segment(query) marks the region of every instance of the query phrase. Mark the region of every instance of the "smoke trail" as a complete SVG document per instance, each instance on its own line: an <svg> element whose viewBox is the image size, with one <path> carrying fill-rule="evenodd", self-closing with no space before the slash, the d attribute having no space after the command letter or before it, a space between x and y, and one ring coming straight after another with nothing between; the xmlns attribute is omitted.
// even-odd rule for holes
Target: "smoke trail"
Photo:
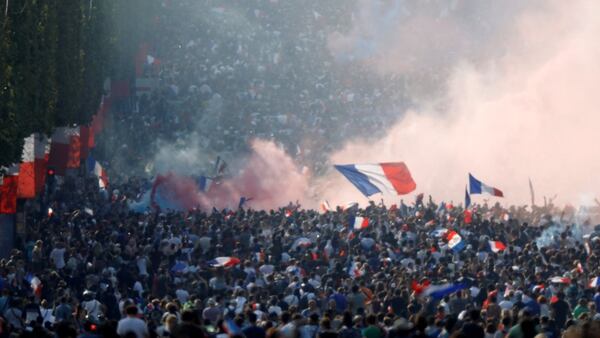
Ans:
<svg viewBox="0 0 600 338"><path fill-rule="evenodd" d="M241 197L252 198L245 206L255 209L275 209L296 201L308 201L309 177L298 168L291 158L279 147L272 142L254 139L251 143L251 153L247 156L231 163L231 177L220 180L210 188L209 193L201 193L194 179L186 174L185 165L193 163L188 156L180 156L189 152L193 152L193 149L182 149L178 152L173 153L171 157L167 156L167 152L163 151L156 166L170 170L180 169L179 172L171 171L158 176L155 182L154 197L153 201L151 191L146 192L139 201L131 204L130 209L142 213L152 205L152 201L163 210L188 210L198 207L207 211L215 207L220 209L224 208L236 209ZM196 171L194 175L207 174Z"/></svg>
<svg viewBox="0 0 600 338"><path fill-rule="evenodd" d="M462 201L467 173L472 172L484 181L505 190L507 203L527 204L529 196L528 176L536 182L536 190L543 196L559 195L556 201L577 203L582 195L592 195L600 189L600 180L597 173L600 168L600 148L595 147L595 136L600 124L600 115L596 112L600 99L596 93L600 80L600 65L597 61L600 56L600 19L595 15L600 9L600 3L582 0L570 2L548 2L541 8L525 10L499 30L513 34L485 35L491 39L483 47L497 44L507 52L487 57L487 62L470 62L467 56L460 57L446 84L445 94L407 113L376 142L352 141L330 158L333 163L375 162L401 160L407 163L418 185L417 192L431 193L443 200ZM424 39L416 41L415 52L410 45L382 44L386 48L378 54L378 71L399 72L413 68L398 57L401 52L434 54L441 51ZM333 172L323 180L330 186L324 188L323 197L331 201L342 202L340 195L365 201L340 177ZM444 31L443 27L433 26L426 19L423 24L415 22L415 32L423 32L424 36ZM469 41L469 37L458 34L458 41ZM349 187L343 191L337 187Z"/></svg>

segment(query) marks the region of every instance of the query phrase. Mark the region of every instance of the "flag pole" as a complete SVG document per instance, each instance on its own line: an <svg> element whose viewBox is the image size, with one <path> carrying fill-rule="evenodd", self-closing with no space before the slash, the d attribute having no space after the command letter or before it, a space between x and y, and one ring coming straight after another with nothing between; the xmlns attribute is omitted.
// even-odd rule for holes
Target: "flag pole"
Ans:
<svg viewBox="0 0 600 338"><path fill-rule="evenodd" d="M533 185L530 177L529 179L529 184L531 199L531 203L532 209L535 205L535 198Z"/></svg>

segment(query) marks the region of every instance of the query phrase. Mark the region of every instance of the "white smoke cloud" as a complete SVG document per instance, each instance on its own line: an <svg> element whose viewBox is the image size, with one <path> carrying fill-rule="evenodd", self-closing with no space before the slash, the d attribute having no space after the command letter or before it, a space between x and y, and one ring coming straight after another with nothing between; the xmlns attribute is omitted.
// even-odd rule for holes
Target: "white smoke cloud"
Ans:
<svg viewBox="0 0 600 338"><path fill-rule="evenodd" d="M489 184L504 190L507 203L529 203L528 177L533 180L539 204L540 197L557 195L558 203L579 203L583 196L595 196L600 188L600 148L595 146L597 130L600 126L600 98L596 93L600 83L600 40L596 38L600 33L599 2L579 0L569 2L551 1L538 8L519 8L514 17L502 22L492 34L469 33L454 20L439 20L426 15L410 16L407 29L401 24L381 39L399 43L380 43L381 50L363 61L372 64L374 71L403 73L415 69L434 69L453 45L459 51L465 43L474 51L480 47L476 43L487 37L481 48L496 47L502 52L476 53L462 53L452 63L450 75L443 83L446 89L443 95L431 98L417 109L406 112L377 142L351 142L330 157L333 163L377 162L403 160L409 166L418 185L417 192L430 193L440 199L462 201L468 172ZM365 200L339 174L333 173L323 180L329 185L323 191L324 198L342 203L349 199ZM446 38L449 33L453 39L449 46L436 44L438 36ZM416 55L414 63L407 63L403 55ZM353 34L369 23L360 21ZM474 54L483 57L474 61ZM424 74L431 79L436 74ZM466 4L457 0L457 6ZM409 27L412 33L404 34Z"/></svg>

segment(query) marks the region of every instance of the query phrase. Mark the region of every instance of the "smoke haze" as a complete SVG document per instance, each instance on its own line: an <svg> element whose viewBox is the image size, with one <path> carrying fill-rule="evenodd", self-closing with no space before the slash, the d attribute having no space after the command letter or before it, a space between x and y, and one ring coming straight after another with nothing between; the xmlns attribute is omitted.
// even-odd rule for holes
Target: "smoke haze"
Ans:
<svg viewBox="0 0 600 338"><path fill-rule="evenodd" d="M496 36L492 34L483 46L505 46L506 52L491 56L485 61L470 62L469 55L457 59L447 80L445 93L439 97L429 97L427 102L408 112L376 142L353 141L331 156L332 163L379 162L401 160L407 163L417 184L417 192L429 193L439 199L462 201L468 172L472 172L479 179L504 191L508 203L529 203L528 177L532 177L539 204L541 196L556 196L560 203L588 204L599 189L600 149L595 146L596 132L600 126L599 99L596 93L599 86L600 20L597 15L600 5L594 1L545 2L544 7L525 10L507 22L502 30L511 34ZM426 39L440 30L449 31L425 18L415 23L414 32L422 31L423 39L415 38L416 47L399 43L381 43L382 49L363 62L372 63L374 71L403 73L407 69L401 55L433 54L429 58L417 59L418 68L436 67L440 51L447 51L445 47L429 46ZM326 178L329 188L325 188L324 198L341 202L340 196L365 201L341 176L333 172ZM459 50L472 37L458 32L452 45ZM394 37L396 31L387 33ZM398 39L403 37L401 30Z"/></svg>

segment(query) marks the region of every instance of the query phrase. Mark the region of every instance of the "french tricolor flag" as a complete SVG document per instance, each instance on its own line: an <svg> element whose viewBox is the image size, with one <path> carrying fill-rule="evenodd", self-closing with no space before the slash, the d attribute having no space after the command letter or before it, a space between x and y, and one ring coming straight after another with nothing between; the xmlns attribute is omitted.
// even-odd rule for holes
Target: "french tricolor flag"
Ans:
<svg viewBox="0 0 600 338"><path fill-rule="evenodd" d="M328 201L326 200L320 204L321 211L324 213L326 213L330 211L334 211L336 210L332 209Z"/></svg>
<svg viewBox="0 0 600 338"><path fill-rule="evenodd" d="M600 287L600 277L595 277L590 281L589 286L591 288L595 288Z"/></svg>
<svg viewBox="0 0 600 338"><path fill-rule="evenodd" d="M209 261L208 260L208 264L213 267L231 267L236 265L240 263L239 259L235 257L218 257L214 259Z"/></svg>
<svg viewBox="0 0 600 338"><path fill-rule="evenodd" d="M456 252L458 252L465 248L466 245L461 236L455 231L450 231L447 235L446 237L448 241L448 244L449 248Z"/></svg>
<svg viewBox="0 0 600 338"><path fill-rule="evenodd" d="M31 288L33 292L36 297L41 297L42 289L42 284L39 278L38 277L31 274L27 274L25 278L30 285Z"/></svg>
<svg viewBox="0 0 600 338"><path fill-rule="evenodd" d="M213 181L211 178L204 176L200 176L197 181L197 183L199 190L205 193L209 192L210 189L212 185Z"/></svg>
<svg viewBox="0 0 600 338"><path fill-rule="evenodd" d="M504 251L506 248L505 244L499 241L489 241L489 245L492 252L497 253L501 251Z"/></svg>
<svg viewBox="0 0 600 338"><path fill-rule="evenodd" d="M367 197L377 193L386 193L399 195L408 194L416 189L416 185L406 165L401 161L396 163L353 164L341 165L335 165L335 168L341 173L359 190Z"/></svg>
<svg viewBox="0 0 600 338"><path fill-rule="evenodd" d="M550 278L550 282L556 284L569 284L571 283L571 279L567 277L563 277L558 276Z"/></svg>
<svg viewBox="0 0 600 338"><path fill-rule="evenodd" d="M455 284L453 283L446 283L448 284L434 285L427 285L424 289L420 294L420 296L429 296L435 299L441 299L448 295L463 289L466 288L466 285L462 283Z"/></svg>
<svg viewBox="0 0 600 338"><path fill-rule="evenodd" d="M88 156L87 163L87 167L89 171L93 172L93 173L98 179L98 184L100 188L106 188L108 185L108 177L106 172L99 162L98 162L93 158L91 154Z"/></svg>
<svg viewBox="0 0 600 338"><path fill-rule="evenodd" d="M354 218L353 229L355 230L359 230L366 229L369 225L369 219L365 217L358 217L358 216Z"/></svg>
<svg viewBox="0 0 600 338"><path fill-rule="evenodd" d="M490 186L489 186L478 180L471 174L469 172L469 178L470 194L487 194L498 197L504 197L502 191L494 187Z"/></svg>

